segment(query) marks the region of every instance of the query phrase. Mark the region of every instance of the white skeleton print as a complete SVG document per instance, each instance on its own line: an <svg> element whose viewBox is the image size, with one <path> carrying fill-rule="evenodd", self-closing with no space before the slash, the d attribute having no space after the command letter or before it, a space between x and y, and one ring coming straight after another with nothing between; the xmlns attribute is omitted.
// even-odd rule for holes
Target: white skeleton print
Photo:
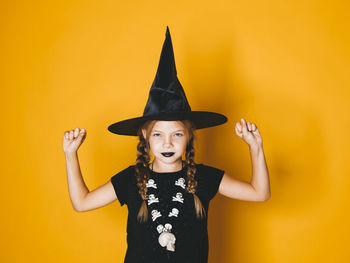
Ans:
<svg viewBox="0 0 350 263"><path fill-rule="evenodd" d="M149 187L151 187L157 189L157 184L154 183L156 182L152 179L149 179L147 183L146 184L147 189Z"/></svg>
<svg viewBox="0 0 350 263"><path fill-rule="evenodd" d="M183 178L179 178L179 179L175 181L175 185L182 187L184 190L186 186L185 185L185 179Z"/></svg>
<svg viewBox="0 0 350 263"><path fill-rule="evenodd" d="M183 203L184 199L183 197L182 199L182 193L177 192L175 198L173 195L172 200L173 201L177 201Z"/></svg>
<svg viewBox="0 0 350 263"><path fill-rule="evenodd" d="M171 212L169 213L168 217L172 217L173 216L178 217L179 211L177 208L173 208Z"/></svg>
<svg viewBox="0 0 350 263"><path fill-rule="evenodd" d="M155 197L155 195L154 194L150 194L149 197L148 201L148 205L152 204L153 203L159 203L159 199Z"/></svg>

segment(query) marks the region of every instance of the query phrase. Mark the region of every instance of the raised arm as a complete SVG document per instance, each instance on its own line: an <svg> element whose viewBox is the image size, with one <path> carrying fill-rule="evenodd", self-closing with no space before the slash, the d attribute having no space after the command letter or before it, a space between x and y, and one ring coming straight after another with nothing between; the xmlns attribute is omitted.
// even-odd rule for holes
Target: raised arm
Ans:
<svg viewBox="0 0 350 263"><path fill-rule="evenodd" d="M264 154L261 136L255 124L252 124L241 119L242 127L238 122L236 125L236 134L246 142L249 146L252 168L252 178L250 183L235 179L236 178L231 177L225 173L221 181L219 188L219 193L228 197L246 201L267 201L270 197L269 175Z"/></svg>
<svg viewBox="0 0 350 263"><path fill-rule="evenodd" d="M73 131L69 131L65 132L63 140L63 149L65 154L66 162L67 174L68 188L70 197L74 210L80 212L87 211L99 208L104 206L116 200L117 198L114 190L112 185L110 181L90 192L85 183L82 176L79 163L77 151L80 146L86 137L86 133L84 129L80 130L77 128Z"/></svg>

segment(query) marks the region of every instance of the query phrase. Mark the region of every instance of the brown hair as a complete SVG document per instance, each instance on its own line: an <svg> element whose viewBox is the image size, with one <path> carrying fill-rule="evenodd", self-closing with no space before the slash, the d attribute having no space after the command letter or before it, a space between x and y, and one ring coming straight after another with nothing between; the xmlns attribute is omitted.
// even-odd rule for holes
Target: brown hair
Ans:
<svg viewBox="0 0 350 263"><path fill-rule="evenodd" d="M146 203L147 197L147 189L146 184L148 181L150 175L149 174L150 150L148 138L157 120L149 120L144 123L138 130L139 141L137 147L137 157L136 162L135 169L137 176L137 185L139 189L139 193L143 200L138 214L137 219L141 222L147 221L148 217L148 211ZM195 194L196 190L197 182L194 178L196 172L196 168L194 160L195 150L194 151L195 130L195 126L191 121L187 120L181 120L185 127L189 138L186 149L185 160L185 167L187 171L187 175L188 183L186 190L189 193L193 194L194 200L195 209L197 218L203 218L205 215L205 211L201 202L197 195ZM146 129L146 138L143 137L142 129Z"/></svg>

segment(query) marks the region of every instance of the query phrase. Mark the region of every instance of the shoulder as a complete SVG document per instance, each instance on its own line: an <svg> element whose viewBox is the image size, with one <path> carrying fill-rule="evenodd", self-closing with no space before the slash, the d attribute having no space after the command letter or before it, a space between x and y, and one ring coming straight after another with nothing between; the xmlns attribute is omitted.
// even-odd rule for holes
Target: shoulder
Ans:
<svg viewBox="0 0 350 263"><path fill-rule="evenodd" d="M197 170L196 175L195 173L195 178L198 182L198 194L203 198L207 200L211 200L216 194L218 190L220 183L225 172L221 169L211 166L200 163L201 164L196 164Z"/></svg>
<svg viewBox="0 0 350 263"><path fill-rule="evenodd" d="M201 164L196 164L197 171L200 173L216 174L217 173L224 173L224 170L222 170L218 168L200 163Z"/></svg>
<svg viewBox="0 0 350 263"><path fill-rule="evenodd" d="M131 165L126 168L118 172L118 174L129 174L134 172L135 170L135 165Z"/></svg>
<svg viewBox="0 0 350 263"><path fill-rule="evenodd" d="M135 185L135 181L131 178L135 178L134 173L135 170L134 165L130 165L130 166L120 171L113 176L112 176L110 180L112 184L115 191L115 193L121 205L128 202L129 196L128 197L128 192L131 186Z"/></svg>
<svg viewBox="0 0 350 263"><path fill-rule="evenodd" d="M195 176L196 180L202 181L206 181L209 183L218 179L222 180L221 179L223 176L225 172L225 171L216 167L208 165L206 165L202 163L198 164L196 164L196 168L197 170Z"/></svg>
<svg viewBox="0 0 350 263"><path fill-rule="evenodd" d="M131 165L126 168L116 173L116 174L112 176L111 181L116 180L120 178L125 178L125 179L130 177L130 176L134 175L135 169L135 165Z"/></svg>

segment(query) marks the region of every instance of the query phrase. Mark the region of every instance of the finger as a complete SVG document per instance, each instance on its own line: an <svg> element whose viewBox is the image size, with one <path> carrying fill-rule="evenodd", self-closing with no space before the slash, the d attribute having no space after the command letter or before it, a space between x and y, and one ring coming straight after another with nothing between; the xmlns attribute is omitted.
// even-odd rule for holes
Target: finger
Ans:
<svg viewBox="0 0 350 263"><path fill-rule="evenodd" d="M242 133L239 128L239 124L237 124L235 128L235 133L236 131L237 136L242 137Z"/></svg>
<svg viewBox="0 0 350 263"><path fill-rule="evenodd" d="M258 130L257 126L254 132L255 134L260 135L259 128Z"/></svg>
<svg viewBox="0 0 350 263"><path fill-rule="evenodd" d="M86 138L85 134L81 135L81 143L83 143Z"/></svg>
<svg viewBox="0 0 350 263"><path fill-rule="evenodd" d="M257 127L253 122L252 126L252 130L254 133L257 129Z"/></svg>
<svg viewBox="0 0 350 263"><path fill-rule="evenodd" d="M82 140L81 142L83 142L85 140L86 136L85 128L84 130L83 127L80 131L79 136Z"/></svg>
<svg viewBox="0 0 350 263"><path fill-rule="evenodd" d="M239 132L242 132L242 128L241 124L237 122L236 124L236 128L237 128Z"/></svg>
<svg viewBox="0 0 350 263"><path fill-rule="evenodd" d="M243 134L246 134L248 132L247 127L247 125L244 119L242 117L241 121L242 125L242 130Z"/></svg>
<svg viewBox="0 0 350 263"><path fill-rule="evenodd" d="M74 133L74 138L76 138L78 136L79 132L79 128L75 128Z"/></svg>
<svg viewBox="0 0 350 263"><path fill-rule="evenodd" d="M64 138L67 139L69 138L68 133L69 132L65 132L64 134Z"/></svg>
<svg viewBox="0 0 350 263"><path fill-rule="evenodd" d="M252 126L250 122L248 120L247 123L247 127L248 131L252 132L250 131L252 131Z"/></svg>
<svg viewBox="0 0 350 263"><path fill-rule="evenodd" d="M243 118L241 118L241 123L242 129L241 131L242 137L241 137L242 139L247 138L247 137L249 134L248 130L247 129L247 123L245 119Z"/></svg>
<svg viewBox="0 0 350 263"><path fill-rule="evenodd" d="M72 130L69 132L69 139L72 140L74 136L74 134Z"/></svg>
<svg viewBox="0 0 350 263"><path fill-rule="evenodd" d="M239 138L242 138L243 134L237 130L235 130L236 134Z"/></svg>

